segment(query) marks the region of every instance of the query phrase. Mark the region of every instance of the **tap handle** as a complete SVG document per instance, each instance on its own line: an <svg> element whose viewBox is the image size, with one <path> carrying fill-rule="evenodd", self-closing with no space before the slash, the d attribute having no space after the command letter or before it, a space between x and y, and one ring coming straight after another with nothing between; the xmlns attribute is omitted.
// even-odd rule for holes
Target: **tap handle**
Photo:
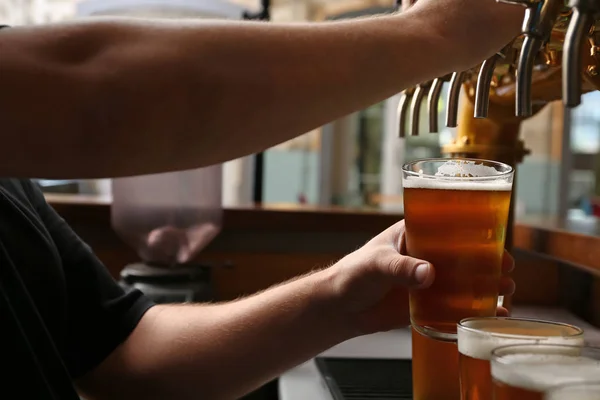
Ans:
<svg viewBox="0 0 600 400"><path fill-rule="evenodd" d="M411 115L410 124L411 136L418 136L419 132L420 115L421 107L423 100L431 84L431 80L429 82L422 84L417 85L417 86L412 97L411 106L410 105Z"/></svg>
<svg viewBox="0 0 600 400"><path fill-rule="evenodd" d="M462 85L464 81L466 76L466 72L454 72L450 81L450 87L448 95L447 106L446 123L447 127L456 127L458 119L458 106Z"/></svg>
<svg viewBox="0 0 600 400"><path fill-rule="evenodd" d="M483 62L479 72L476 88L474 118L487 118L489 110L489 102L491 85L495 68L498 60L502 58L502 53L497 53Z"/></svg>
<svg viewBox="0 0 600 400"><path fill-rule="evenodd" d="M437 78L432 82L430 90L428 94L428 105L429 123L429 127L430 133L439 133L438 120L438 106L443 86L445 80L442 76L441 78Z"/></svg>
<svg viewBox="0 0 600 400"><path fill-rule="evenodd" d="M399 136L400 138L404 138L406 135L406 125L408 116L407 113L409 109L411 102L412 95L414 90L412 89L407 89L402 92L401 91L401 95L398 107L398 114Z"/></svg>

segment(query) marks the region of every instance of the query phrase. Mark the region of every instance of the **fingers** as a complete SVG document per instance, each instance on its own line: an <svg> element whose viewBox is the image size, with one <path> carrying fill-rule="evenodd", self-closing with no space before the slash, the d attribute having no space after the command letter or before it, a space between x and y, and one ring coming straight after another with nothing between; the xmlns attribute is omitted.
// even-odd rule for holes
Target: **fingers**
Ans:
<svg viewBox="0 0 600 400"><path fill-rule="evenodd" d="M391 245L395 249L402 253L401 249L401 245L404 241L405 225L405 221L401 220L388 228L370 240L368 244L377 245Z"/></svg>
<svg viewBox="0 0 600 400"><path fill-rule="evenodd" d="M508 296L509 296L515 293L516 287L515 283L512 278L508 277L503 277L500 279L499 288L499 295Z"/></svg>
<svg viewBox="0 0 600 400"><path fill-rule="evenodd" d="M507 309L503 307L498 307L497 309L497 313L496 313L498 317L508 317L509 315L509 313Z"/></svg>
<svg viewBox="0 0 600 400"><path fill-rule="evenodd" d="M394 248L387 247L386 250L381 251L376 257L376 262L380 271L389 276L397 283L414 288L424 288L430 286L433 282L435 275L434 269L432 265L426 261L399 254Z"/></svg>
<svg viewBox="0 0 600 400"><path fill-rule="evenodd" d="M515 264L514 258L511 256L509 252L505 250L503 255L502 264L502 273L505 274L512 272L514 270Z"/></svg>

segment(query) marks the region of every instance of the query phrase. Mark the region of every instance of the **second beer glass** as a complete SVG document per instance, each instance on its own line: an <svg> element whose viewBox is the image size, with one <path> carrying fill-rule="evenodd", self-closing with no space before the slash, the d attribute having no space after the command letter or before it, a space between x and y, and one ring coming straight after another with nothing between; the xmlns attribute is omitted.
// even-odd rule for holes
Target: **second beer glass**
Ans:
<svg viewBox="0 0 600 400"><path fill-rule="evenodd" d="M571 346L544 344L524 344L497 348L493 351L491 361L491 369L494 400L544 400L545 393L554 386L587 381L597 379L600 375L600 349L592 347Z"/></svg>
<svg viewBox="0 0 600 400"><path fill-rule="evenodd" d="M557 344L583 346L584 342L583 330L571 325L547 321L528 319L492 317L493 318L469 318L460 322L458 328L459 367L461 400L492 400L492 381L490 367L490 359L493 350L498 347L519 344Z"/></svg>
<svg viewBox="0 0 600 400"><path fill-rule="evenodd" d="M596 400L600 399L600 381L594 381L590 382L585 382L565 385L554 387L548 390L545 395L544 400Z"/></svg>

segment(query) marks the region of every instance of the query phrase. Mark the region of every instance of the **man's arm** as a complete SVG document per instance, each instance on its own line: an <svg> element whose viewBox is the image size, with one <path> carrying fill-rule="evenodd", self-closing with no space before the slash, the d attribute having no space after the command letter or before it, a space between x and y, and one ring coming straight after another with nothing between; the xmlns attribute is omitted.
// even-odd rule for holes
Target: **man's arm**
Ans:
<svg viewBox="0 0 600 400"><path fill-rule="evenodd" d="M214 305L188 305L156 306L149 310L129 338L99 367L77 383L85 398L92 400L111 399L118 400L136 398L153 400L172 399L197 399L228 400L238 398L312 356L336 344L357 334L334 295L330 270L325 270L251 297L230 303ZM398 304L399 308L407 309L406 296L403 304Z"/></svg>
<svg viewBox="0 0 600 400"><path fill-rule="evenodd" d="M287 25L264 23L196 21L159 22L123 20L95 20L47 26L5 29L0 31L0 135L5 154L0 171L1 175L54 178L90 178L160 172L200 167L257 152L306 132L327 122L387 98L406 87L427 79L476 64L518 33L520 8L495 4L495 0L421 0L422 4L403 14L343 22ZM474 40L484 27L485 39Z"/></svg>
<svg viewBox="0 0 600 400"><path fill-rule="evenodd" d="M193 399L228 400L237 398L276 377L286 370L345 340L360 335L409 325L407 286L416 289L430 286L434 279L434 268L424 261L399 255L404 247L404 223L400 222L378 235L358 250L346 256L331 267L292 281L248 298L229 303L213 305L174 305L156 306L147 311L131 335L100 365L76 383L88 400L128 400L134 398L154 400ZM506 275L500 280L500 295L511 295L514 291L514 282ZM506 252L502 267L504 275L509 273L515 264Z"/></svg>

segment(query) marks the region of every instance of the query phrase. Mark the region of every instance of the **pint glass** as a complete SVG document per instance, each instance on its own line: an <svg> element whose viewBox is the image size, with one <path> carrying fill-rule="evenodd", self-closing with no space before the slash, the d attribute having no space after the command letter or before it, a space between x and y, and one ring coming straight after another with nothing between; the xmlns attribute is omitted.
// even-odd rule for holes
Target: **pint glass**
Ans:
<svg viewBox="0 0 600 400"><path fill-rule="evenodd" d="M596 380L600 377L600 348L546 344L522 344L497 348L492 353L491 366L494 400L544 400L545 392L554 386L559 385Z"/></svg>
<svg viewBox="0 0 600 400"><path fill-rule="evenodd" d="M422 334L439 340L456 341L456 324L464 318L479 316L495 316L498 300L498 290L513 178L513 169L508 165L491 161L468 159L430 159L407 163L403 168L404 207L407 253L411 256L431 262L435 269L435 280L430 288L410 291L410 310L412 326Z"/></svg>
<svg viewBox="0 0 600 400"><path fill-rule="evenodd" d="M458 368L458 353L456 343L436 340L421 334L413 328L412 331L412 352L413 400L460 400L460 394Z"/></svg>
<svg viewBox="0 0 600 400"><path fill-rule="evenodd" d="M458 336L459 366L461 400L492 400L492 382L490 370L490 359L493 350L497 347L520 344L557 344L583 346L584 342L583 330L575 326L554 322L528 319L495 317L487 318L476 318L463 319L459 324L457 332Z"/></svg>
<svg viewBox="0 0 600 400"><path fill-rule="evenodd" d="M572 384L568 384L551 388L546 393L545 400L596 400L600 399L600 381L593 382L585 382Z"/></svg>

